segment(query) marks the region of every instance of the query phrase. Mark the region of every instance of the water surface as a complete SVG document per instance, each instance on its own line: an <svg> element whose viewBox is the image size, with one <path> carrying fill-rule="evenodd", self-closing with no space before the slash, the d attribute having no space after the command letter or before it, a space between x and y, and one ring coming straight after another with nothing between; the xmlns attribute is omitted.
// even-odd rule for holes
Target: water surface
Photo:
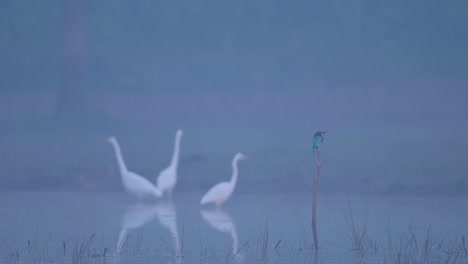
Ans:
<svg viewBox="0 0 468 264"><path fill-rule="evenodd" d="M140 202L125 193L91 193L35 192L29 193L5 192L0 195L0 263L18 262L62 262L71 263L79 260L94 263L110 262L123 263L249 263L263 261L273 263L367 263L396 263L398 255L416 259L430 256L435 262L449 258L456 263L467 263L462 240L468 233L468 210L466 197L422 197L319 195L317 212L320 252L318 256L314 251L311 227L311 195L268 195L236 194L220 208L199 205L200 193L175 193L173 202L164 199ZM355 226L368 242L362 250L357 250L349 235ZM411 250L401 242L410 237L415 239ZM423 253L424 243L430 240L431 253Z"/></svg>

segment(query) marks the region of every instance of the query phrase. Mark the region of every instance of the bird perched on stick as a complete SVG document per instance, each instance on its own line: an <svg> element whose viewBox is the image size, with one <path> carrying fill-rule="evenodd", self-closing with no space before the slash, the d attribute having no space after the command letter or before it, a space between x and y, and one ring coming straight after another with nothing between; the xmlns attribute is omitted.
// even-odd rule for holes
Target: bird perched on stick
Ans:
<svg viewBox="0 0 468 264"><path fill-rule="evenodd" d="M327 133L329 131L319 131L315 133L313 139L313 151L314 153L316 149L318 150L323 141L323 134Z"/></svg>

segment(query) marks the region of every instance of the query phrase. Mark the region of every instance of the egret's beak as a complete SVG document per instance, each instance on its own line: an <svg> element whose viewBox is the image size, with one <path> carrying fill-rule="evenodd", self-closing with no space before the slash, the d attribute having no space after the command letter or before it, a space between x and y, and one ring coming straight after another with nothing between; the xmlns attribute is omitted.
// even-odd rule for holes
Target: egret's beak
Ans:
<svg viewBox="0 0 468 264"><path fill-rule="evenodd" d="M246 160L250 160L250 157L246 156L243 156L243 159Z"/></svg>

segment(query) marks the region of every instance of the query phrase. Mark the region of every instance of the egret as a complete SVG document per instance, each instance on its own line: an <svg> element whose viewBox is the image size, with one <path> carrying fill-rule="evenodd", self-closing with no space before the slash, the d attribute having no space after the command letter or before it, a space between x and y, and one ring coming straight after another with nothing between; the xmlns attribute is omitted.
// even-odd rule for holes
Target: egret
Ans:
<svg viewBox="0 0 468 264"><path fill-rule="evenodd" d="M162 192L167 192L169 197L171 197L174 186L175 187L177 180L177 171L179 156L180 148L180 144L181 138L183 134L183 131L179 129L176 133L175 140L174 149L170 165L168 167L161 171L157 179L157 185L158 189Z"/></svg>
<svg viewBox="0 0 468 264"><path fill-rule="evenodd" d="M241 153L237 153L234 157L232 161L232 170L233 170L231 178L229 182L222 182L217 184L210 189L201 199L200 204L214 203L218 208L222 204L229 199L233 192L236 185L238 174L238 166L237 164L239 160L245 160L249 158Z"/></svg>
<svg viewBox="0 0 468 264"><path fill-rule="evenodd" d="M162 192L154 185L147 179L133 172L128 170L125 164L123 159L118 141L115 137L109 137L107 140L114 148L118 164L123 186L127 192L136 196L140 199L147 196L152 197L162 197Z"/></svg>
<svg viewBox="0 0 468 264"><path fill-rule="evenodd" d="M315 133L313 137L313 152L315 152L315 150L319 148L323 141L323 134L327 133L327 131L319 131Z"/></svg>

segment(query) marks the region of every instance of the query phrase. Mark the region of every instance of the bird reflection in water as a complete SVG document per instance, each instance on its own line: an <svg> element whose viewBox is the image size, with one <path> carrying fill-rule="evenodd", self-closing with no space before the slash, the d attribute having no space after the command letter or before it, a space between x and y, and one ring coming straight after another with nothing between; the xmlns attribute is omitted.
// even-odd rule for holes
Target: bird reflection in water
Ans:
<svg viewBox="0 0 468 264"><path fill-rule="evenodd" d="M219 208L210 211L206 210L200 210L203 219L209 223L213 228L221 232L226 232L231 235L232 243L232 253L236 259L241 259L242 257L238 252L238 240L236 228L234 223L228 213L223 210Z"/></svg>
<svg viewBox="0 0 468 264"><path fill-rule="evenodd" d="M156 216L157 212L157 207L153 205L143 204L136 204L128 206L122 218L121 228L119 230L116 247L117 253L121 254L120 253L130 230L140 228L147 223L152 220Z"/></svg>
<svg viewBox="0 0 468 264"><path fill-rule="evenodd" d="M159 202L156 206L156 211L158 219L161 225L169 230L173 241L174 249L173 253L176 258L176 263L181 263L182 259L182 254L180 245L180 241L178 233L177 224L177 219L175 207L170 199L166 201Z"/></svg>

